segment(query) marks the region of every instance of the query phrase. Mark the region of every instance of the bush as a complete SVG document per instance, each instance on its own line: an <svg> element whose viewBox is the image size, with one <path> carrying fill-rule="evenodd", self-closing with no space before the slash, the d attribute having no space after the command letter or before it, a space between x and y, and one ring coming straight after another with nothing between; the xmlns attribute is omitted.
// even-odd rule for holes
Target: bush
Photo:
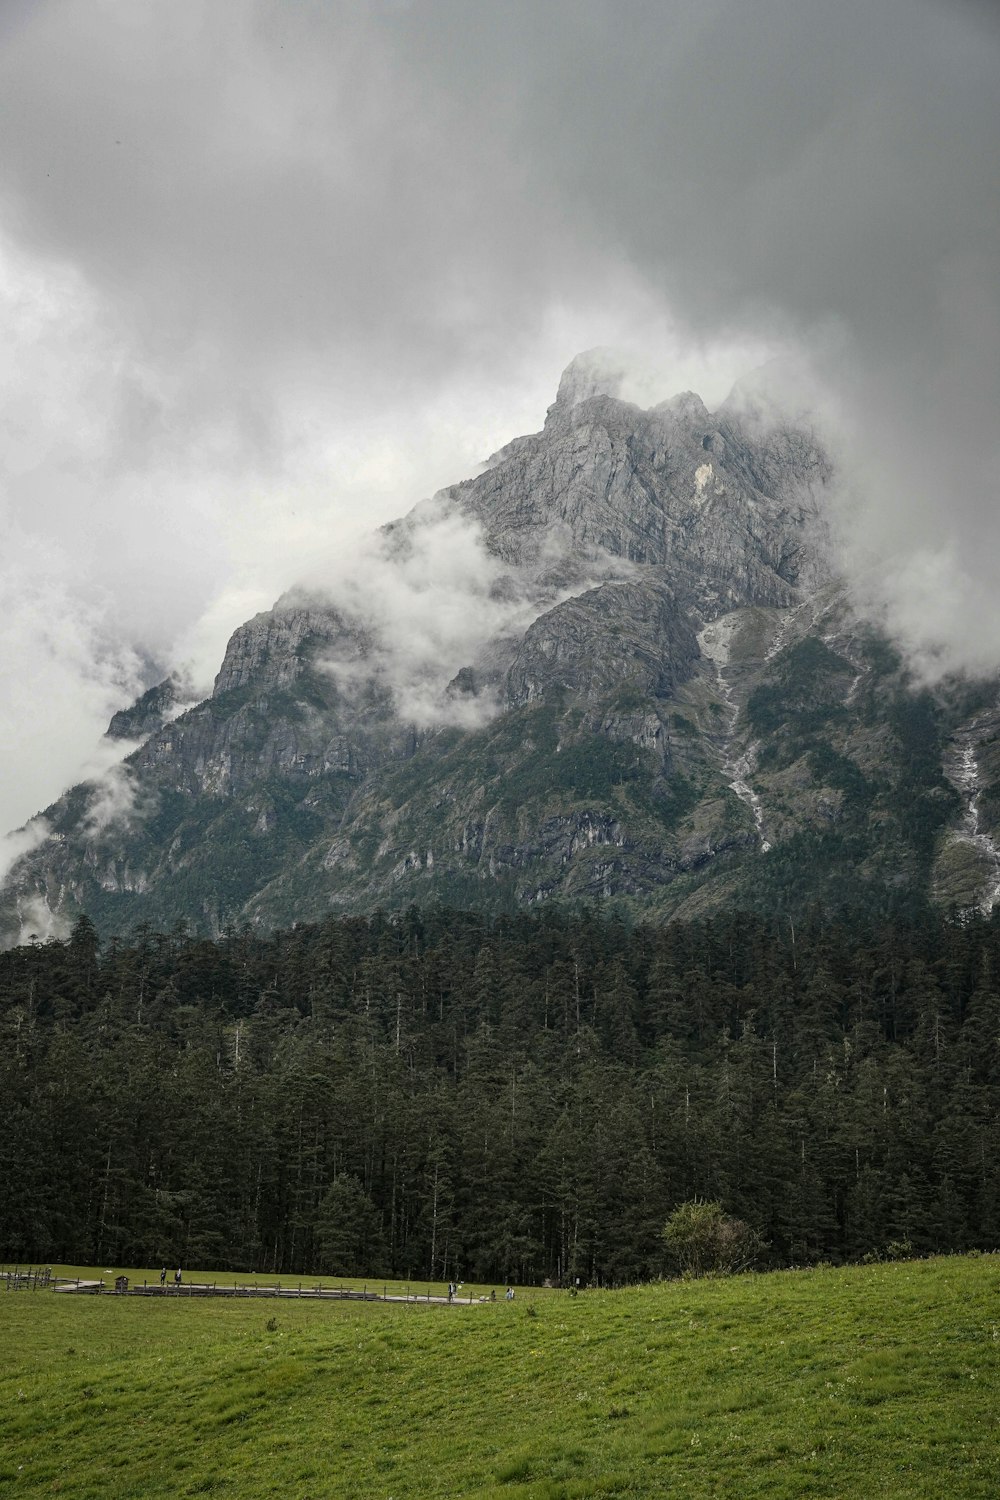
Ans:
<svg viewBox="0 0 1000 1500"><path fill-rule="evenodd" d="M670 1261L682 1275L696 1276L732 1274L749 1269L764 1247L760 1235L742 1220L727 1215L719 1202L694 1199L679 1206L670 1216L662 1232Z"/></svg>

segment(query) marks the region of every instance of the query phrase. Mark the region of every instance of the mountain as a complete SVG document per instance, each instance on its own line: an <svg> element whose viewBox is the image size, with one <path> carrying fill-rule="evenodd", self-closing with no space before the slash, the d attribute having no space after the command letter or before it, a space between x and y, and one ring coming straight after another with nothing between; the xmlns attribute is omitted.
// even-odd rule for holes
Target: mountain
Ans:
<svg viewBox="0 0 1000 1500"><path fill-rule="evenodd" d="M729 905L787 910L862 898L888 910L927 899L989 909L1000 889L1000 720L996 683L953 682L933 692L915 689L891 644L853 609L847 589L831 570L826 498L834 476L829 458L807 426L775 419L753 395L737 394L713 414L690 392L645 411L620 398L622 371L592 353L569 366L541 432L513 440L469 480L451 487L381 531L368 550L323 584L290 594L233 633L210 698L185 709L176 682L163 683L113 719L109 733L135 746L103 781L75 786L44 813L46 837L13 867L0 894L0 922L6 942L60 929L84 909L104 932L183 921L209 934L247 921L264 929L343 912L432 900L504 909L545 901L610 899L657 916L692 915Z"/></svg>

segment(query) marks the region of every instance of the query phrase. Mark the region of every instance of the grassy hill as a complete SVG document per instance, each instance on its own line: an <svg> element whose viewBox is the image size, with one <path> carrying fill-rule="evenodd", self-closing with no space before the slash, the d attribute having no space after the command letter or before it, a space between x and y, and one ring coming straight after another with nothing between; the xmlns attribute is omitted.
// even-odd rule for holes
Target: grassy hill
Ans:
<svg viewBox="0 0 1000 1500"><path fill-rule="evenodd" d="M924 1497L994 1497L1000 1490L1000 1258L985 1256L753 1276L724 1281L664 1283L621 1292L519 1292L516 1302L460 1307L68 1297L45 1292L0 1294L0 1398L4 1414L0 1482L12 1496L71 1495L77 1500L199 1495L329 1497L471 1496L501 1500L611 1496Z"/></svg>

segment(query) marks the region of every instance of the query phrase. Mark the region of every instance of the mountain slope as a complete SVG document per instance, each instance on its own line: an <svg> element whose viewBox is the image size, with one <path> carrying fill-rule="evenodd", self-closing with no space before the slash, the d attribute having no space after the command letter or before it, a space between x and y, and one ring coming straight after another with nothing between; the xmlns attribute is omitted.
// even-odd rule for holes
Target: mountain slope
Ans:
<svg viewBox="0 0 1000 1500"><path fill-rule="evenodd" d="M689 393L645 412L616 398L593 360L583 356L567 370L542 432L513 441L475 475L385 528L358 572L317 593L289 596L233 633L211 697L180 714L169 683L114 720L111 732L143 740L105 784L75 787L46 812L49 836L10 871L0 909L6 940L51 930L84 908L104 930L184 920L209 933L246 920L265 926L430 897L504 908L545 899L618 898L665 916L733 902L788 907L860 894L888 905L931 894L960 904L989 903L1000 882L1000 858L991 837L1000 819L994 684L914 695L887 643L853 616L844 589L830 576L823 501L832 468L814 437L731 401L713 416Z"/></svg>

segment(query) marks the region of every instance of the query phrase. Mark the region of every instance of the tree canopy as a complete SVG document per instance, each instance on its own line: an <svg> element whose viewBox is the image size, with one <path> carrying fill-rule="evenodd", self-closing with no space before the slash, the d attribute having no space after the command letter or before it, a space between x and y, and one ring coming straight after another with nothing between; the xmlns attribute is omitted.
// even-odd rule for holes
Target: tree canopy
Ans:
<svg viewBox="0 0 1000 1500"><path fill-rule="evenodd" d="M165 1262L291 1273L389 1274L442 1279L636 1281L664 1271L663 1225L679 1206L700 1197L760 1236L772 1264L859 1258L906 1240L919 1252L1000 1244L1000 922L937 915L893 923L856 912L784 925L742 913L654 929L594 910L489 918L465 911L413 908L397 917L337 918L264 937L235 931L214 942L144 929L101 946L85 918L69 938L0 953L0 1258L159 1265Z"/></svg>

